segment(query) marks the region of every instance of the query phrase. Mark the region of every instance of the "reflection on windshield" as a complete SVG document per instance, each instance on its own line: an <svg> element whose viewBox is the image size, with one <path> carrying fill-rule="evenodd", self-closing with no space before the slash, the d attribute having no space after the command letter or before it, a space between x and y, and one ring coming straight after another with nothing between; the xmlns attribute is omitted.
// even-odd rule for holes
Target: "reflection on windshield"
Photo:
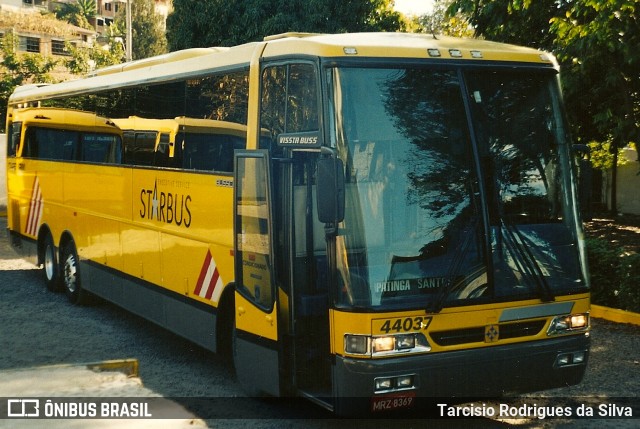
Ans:
<svg viewBox="0 0 640 429"><path fill-rule="evenodd" d="M412 301L418 307L437 310L450 301L545 295L545 300L562 289L574 288L581 278L575 240L575 225L569 213L570 200L563 197L568 175L562 167L567 161L558 137L560 133L547 77L516 76L504 74L470 73L464 79L470 90L468 104L473 115L472 122L466 118L463 87L456 70L418 68L396 69L370 69L342 68L333 70L333 94L332 107L335 111L334 133L338 151L345 164L346 186L346 212L336 241L341 305L391 307Z"/></svg>

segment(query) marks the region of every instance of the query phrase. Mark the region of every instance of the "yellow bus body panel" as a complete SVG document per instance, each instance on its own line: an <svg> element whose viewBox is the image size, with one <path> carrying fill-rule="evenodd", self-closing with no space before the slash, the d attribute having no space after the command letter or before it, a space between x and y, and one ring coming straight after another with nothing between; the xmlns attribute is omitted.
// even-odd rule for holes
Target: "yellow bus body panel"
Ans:
<svg viewBox="0 0 640 429"><path fill-rule="evenodd" d="M236 328L240 330L246 331L252 334L265 339L276 341L278 340L277 329L277 304L268 312L258 309L255 305L240 294L236 292L235 296L236 318Z"/></svg>
<svg viewBox="0 0 640 429"><path fill-rule="evenodd" d="M544 327L535 335L524 337L502 339L492 342L479 341L475 342L466 342L458 345L440 346L432 339L431 334L451 330L462 330L468 328L481 328L493 325L500 327L523 320L512 320L501 322L501 316L505 310L517 311L519 309L526 311L530 308L545 304L538 300L527 300L527 301L445 308L438 314L428 313L424 310L401 312L379 313L359 313L345 312L335 309L329 310L333 328L331 343L332 353L345 356L344 339L344 334L380 336L411 333L424 333L431 347L430 351L425 353L433 353L509 344L530 341L549 339L546 332L553 315L535 317L527 320L545 320ZM589 294L559 297L553 303L574 303L570 313L588 313L590 304ZM417 329L418 323L408 323L409 329L402 328L403 322L409 319L413 322L419 319L423 329ZM380 329L388 321L388 327L398 323L398 328L387 332Z"/></svg>

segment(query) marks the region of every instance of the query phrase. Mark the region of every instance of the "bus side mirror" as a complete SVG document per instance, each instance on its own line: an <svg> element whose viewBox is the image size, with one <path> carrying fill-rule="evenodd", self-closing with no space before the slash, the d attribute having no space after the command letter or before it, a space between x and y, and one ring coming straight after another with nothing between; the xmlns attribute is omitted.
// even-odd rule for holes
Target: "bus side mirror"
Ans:
<svg viewBox="0 0 640 429"><path fill-rule="evenodd" d="M339 159L332 156L320 158L317 163L316 183L317 193L317 208L319 221L323 223L337 224L344 219L345 203L345 182L343 162Z"/></svg>

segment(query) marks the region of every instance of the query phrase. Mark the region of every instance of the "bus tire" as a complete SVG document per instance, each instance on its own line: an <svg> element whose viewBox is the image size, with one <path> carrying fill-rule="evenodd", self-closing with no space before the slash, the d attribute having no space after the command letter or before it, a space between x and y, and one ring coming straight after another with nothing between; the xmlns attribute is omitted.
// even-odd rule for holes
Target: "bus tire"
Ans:
<svg viewBox="0 0 640 429"><path fill-rule="evenodd" d="M82 289L80 278L79 265L79 261L74 241L70 240L64 245L62 252L61 264L62 270L62 277L66 296L72 304L81 305L88 303L88 295L86 291Z"/></svg>
<svg viewBox="0 0 640 429"><path fill-rule="evenodd" d="M43 265L43 271L45 279L45 282L47 289L53 292L57 292L61 290L62 284L57 254L53 239L50 233L47 232L43 240L42 251L42 256L41 260Z"/></svg>

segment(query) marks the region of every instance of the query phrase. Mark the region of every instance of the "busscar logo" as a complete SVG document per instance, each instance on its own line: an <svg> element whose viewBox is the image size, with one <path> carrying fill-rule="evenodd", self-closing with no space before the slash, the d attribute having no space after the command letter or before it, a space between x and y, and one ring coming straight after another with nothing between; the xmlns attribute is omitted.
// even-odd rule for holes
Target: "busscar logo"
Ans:
<svg viewBox="0 0 640 429"><path fill-rule="evenodd" d="M7 399L7 417L19 417L23 418L28 417L40 417L40 403L38 399Z"/></svg>
<svg viewBox="0 0 640 429"><path fill-rule="evenodd" d="M155 220L169 224L174 224L178 226L190 227L192 220L192 214L189 206L192 200L191 196L187 194L180 194L172 192L166 192L162 189L158 190L158 181L156 178L153 189L141 189L140 194L140 201L142 206L139 212L141 218L151 220Z"/></svg>

